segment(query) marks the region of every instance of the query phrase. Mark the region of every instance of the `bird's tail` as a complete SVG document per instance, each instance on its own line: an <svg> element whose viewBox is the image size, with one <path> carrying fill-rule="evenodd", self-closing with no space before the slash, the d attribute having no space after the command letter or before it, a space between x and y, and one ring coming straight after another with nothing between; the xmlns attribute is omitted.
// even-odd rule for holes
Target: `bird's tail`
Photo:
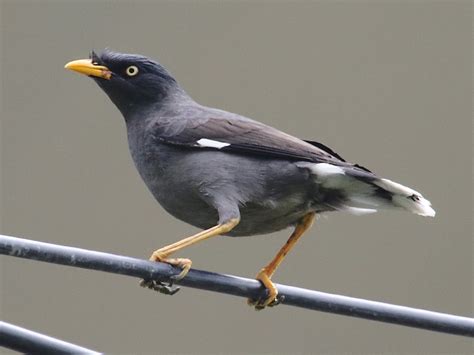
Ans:
<svg viewBox="0 0 474 355"><path fill-rule="evenodd" d="M411 212L422 216L433 217L435 216L436 212L431 206L431 202L423 197L419 192L400 184L387 179L375 179L372 183L384 191L388 192L391 197L391 202L394 206L403 208Z"/></svg>
<svg viewBox="0 0 474 355"><path fill-rule="evenodd" d="M301 163L307 168L309 168L316 182L320 188L320 192L327 196L327 203L335 209L348 211L354 214L362 214L375 212L380 209L401 208L422 216L435 217L435 210L431 207L431 203L418 192L410 188L390 180L379 177L367 170L358 166L340 166L324 163L315 164L313 163Z"/></svg>

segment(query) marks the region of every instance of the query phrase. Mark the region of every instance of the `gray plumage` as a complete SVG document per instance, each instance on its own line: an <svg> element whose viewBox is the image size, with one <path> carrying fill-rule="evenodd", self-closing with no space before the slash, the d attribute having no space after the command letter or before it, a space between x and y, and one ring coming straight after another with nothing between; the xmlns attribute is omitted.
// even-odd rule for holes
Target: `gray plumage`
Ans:
<svg viewBox="0 0 474 355"><path fill-rule="evenodd" d="M163 208L178 219L204 229L240 216L240 222L228 235L245 236L274 232L296 224L305 215L313 211L319 213L338 210L359 213L372 212L380 208L403 208L421 215L434 216L430 203L414 190L375 175L366 168L346 162L329 148L319 143L304 141L261 123L239 115L216 109L202 106L192 100L166 70L159 64L145 57L105 51L99 55L92 54L93 62L111 69L110 80L93 77L99 86L106 92L125 117L130 151L138 171L151 192ZM138 74L131 76L125 71L131 66L138 67Z"/></svg>

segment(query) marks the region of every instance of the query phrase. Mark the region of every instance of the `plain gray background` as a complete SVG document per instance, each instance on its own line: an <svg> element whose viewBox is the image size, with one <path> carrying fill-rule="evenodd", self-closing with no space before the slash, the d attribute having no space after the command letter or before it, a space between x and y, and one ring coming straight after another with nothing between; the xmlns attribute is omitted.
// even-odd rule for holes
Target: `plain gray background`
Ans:
<svg viewBox="0 0 474 355"><path fill-rule="evenodd" d="M90 79L62 69L66 61L87 57L89 50L109 47L121 51L146 54L161 61L197 101L253 117L302 138L318 140L330 146L347 159L364 165L385 176L419 190L432 201L438 214L434 220L397 212L358 217L335 213L322 218L294 250L276 274L275 281L312 289L469 316L473 313L471 37L472 4L468 1L348 2L102 2L2 1L2 137L2 233L10 235L145 258L155 249L198 231L166 214L148 192L132 165L121 114ZM172 298L139 288L137 279L2 257L1 319L103 352L124 353L471 353L473 344L470 339L282 306L257 313L242 299L185 288ZM274 254L290 234L290 229L273 235L241 239L218 238L190 248L180 255L192 258L196 268L252 277Z"/></svg>

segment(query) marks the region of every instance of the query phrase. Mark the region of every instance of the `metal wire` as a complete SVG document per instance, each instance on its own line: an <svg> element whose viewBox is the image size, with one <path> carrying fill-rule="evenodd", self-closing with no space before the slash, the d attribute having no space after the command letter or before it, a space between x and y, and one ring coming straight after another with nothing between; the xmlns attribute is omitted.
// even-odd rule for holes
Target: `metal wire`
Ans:
<svg viewBox="0 0 474 355"><path fill-rule="evenodd" d="M0 321L0 346L23 353L34 354L101 354L92 350L82 347L39 333L28 330L24 328Z"/></svg>
<svg viewBox="0 0 474 355"><path fill-rule="evenodd" d="M287 305L389 323L464 336L474 337L474 319L470 318L372 301L277 284L280 295L284 296L283 305ZM153 279L159 281L169 281L172 276L179 274L180 270L163 263L155 263L139 259L94 251L40 242L24 239L0 235L0 254L58 264L119 274L146 279ZM191 269L185 278L178 282L180 285L247 298L258 299L265 296L266 290L255 280Z"/></svg>

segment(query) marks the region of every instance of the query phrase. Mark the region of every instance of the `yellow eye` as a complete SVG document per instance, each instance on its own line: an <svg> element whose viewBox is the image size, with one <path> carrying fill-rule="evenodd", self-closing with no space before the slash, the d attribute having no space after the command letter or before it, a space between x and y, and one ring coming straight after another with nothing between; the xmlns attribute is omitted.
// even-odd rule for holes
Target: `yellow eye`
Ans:
<svg viewBox="0 0 474 355"><path fill-rule="evenodd" d="M133 76L137 75L139 71L137 67L137 66L132 65L132 66L127 67L126 70L126 74L129 76Z"/></svg>

